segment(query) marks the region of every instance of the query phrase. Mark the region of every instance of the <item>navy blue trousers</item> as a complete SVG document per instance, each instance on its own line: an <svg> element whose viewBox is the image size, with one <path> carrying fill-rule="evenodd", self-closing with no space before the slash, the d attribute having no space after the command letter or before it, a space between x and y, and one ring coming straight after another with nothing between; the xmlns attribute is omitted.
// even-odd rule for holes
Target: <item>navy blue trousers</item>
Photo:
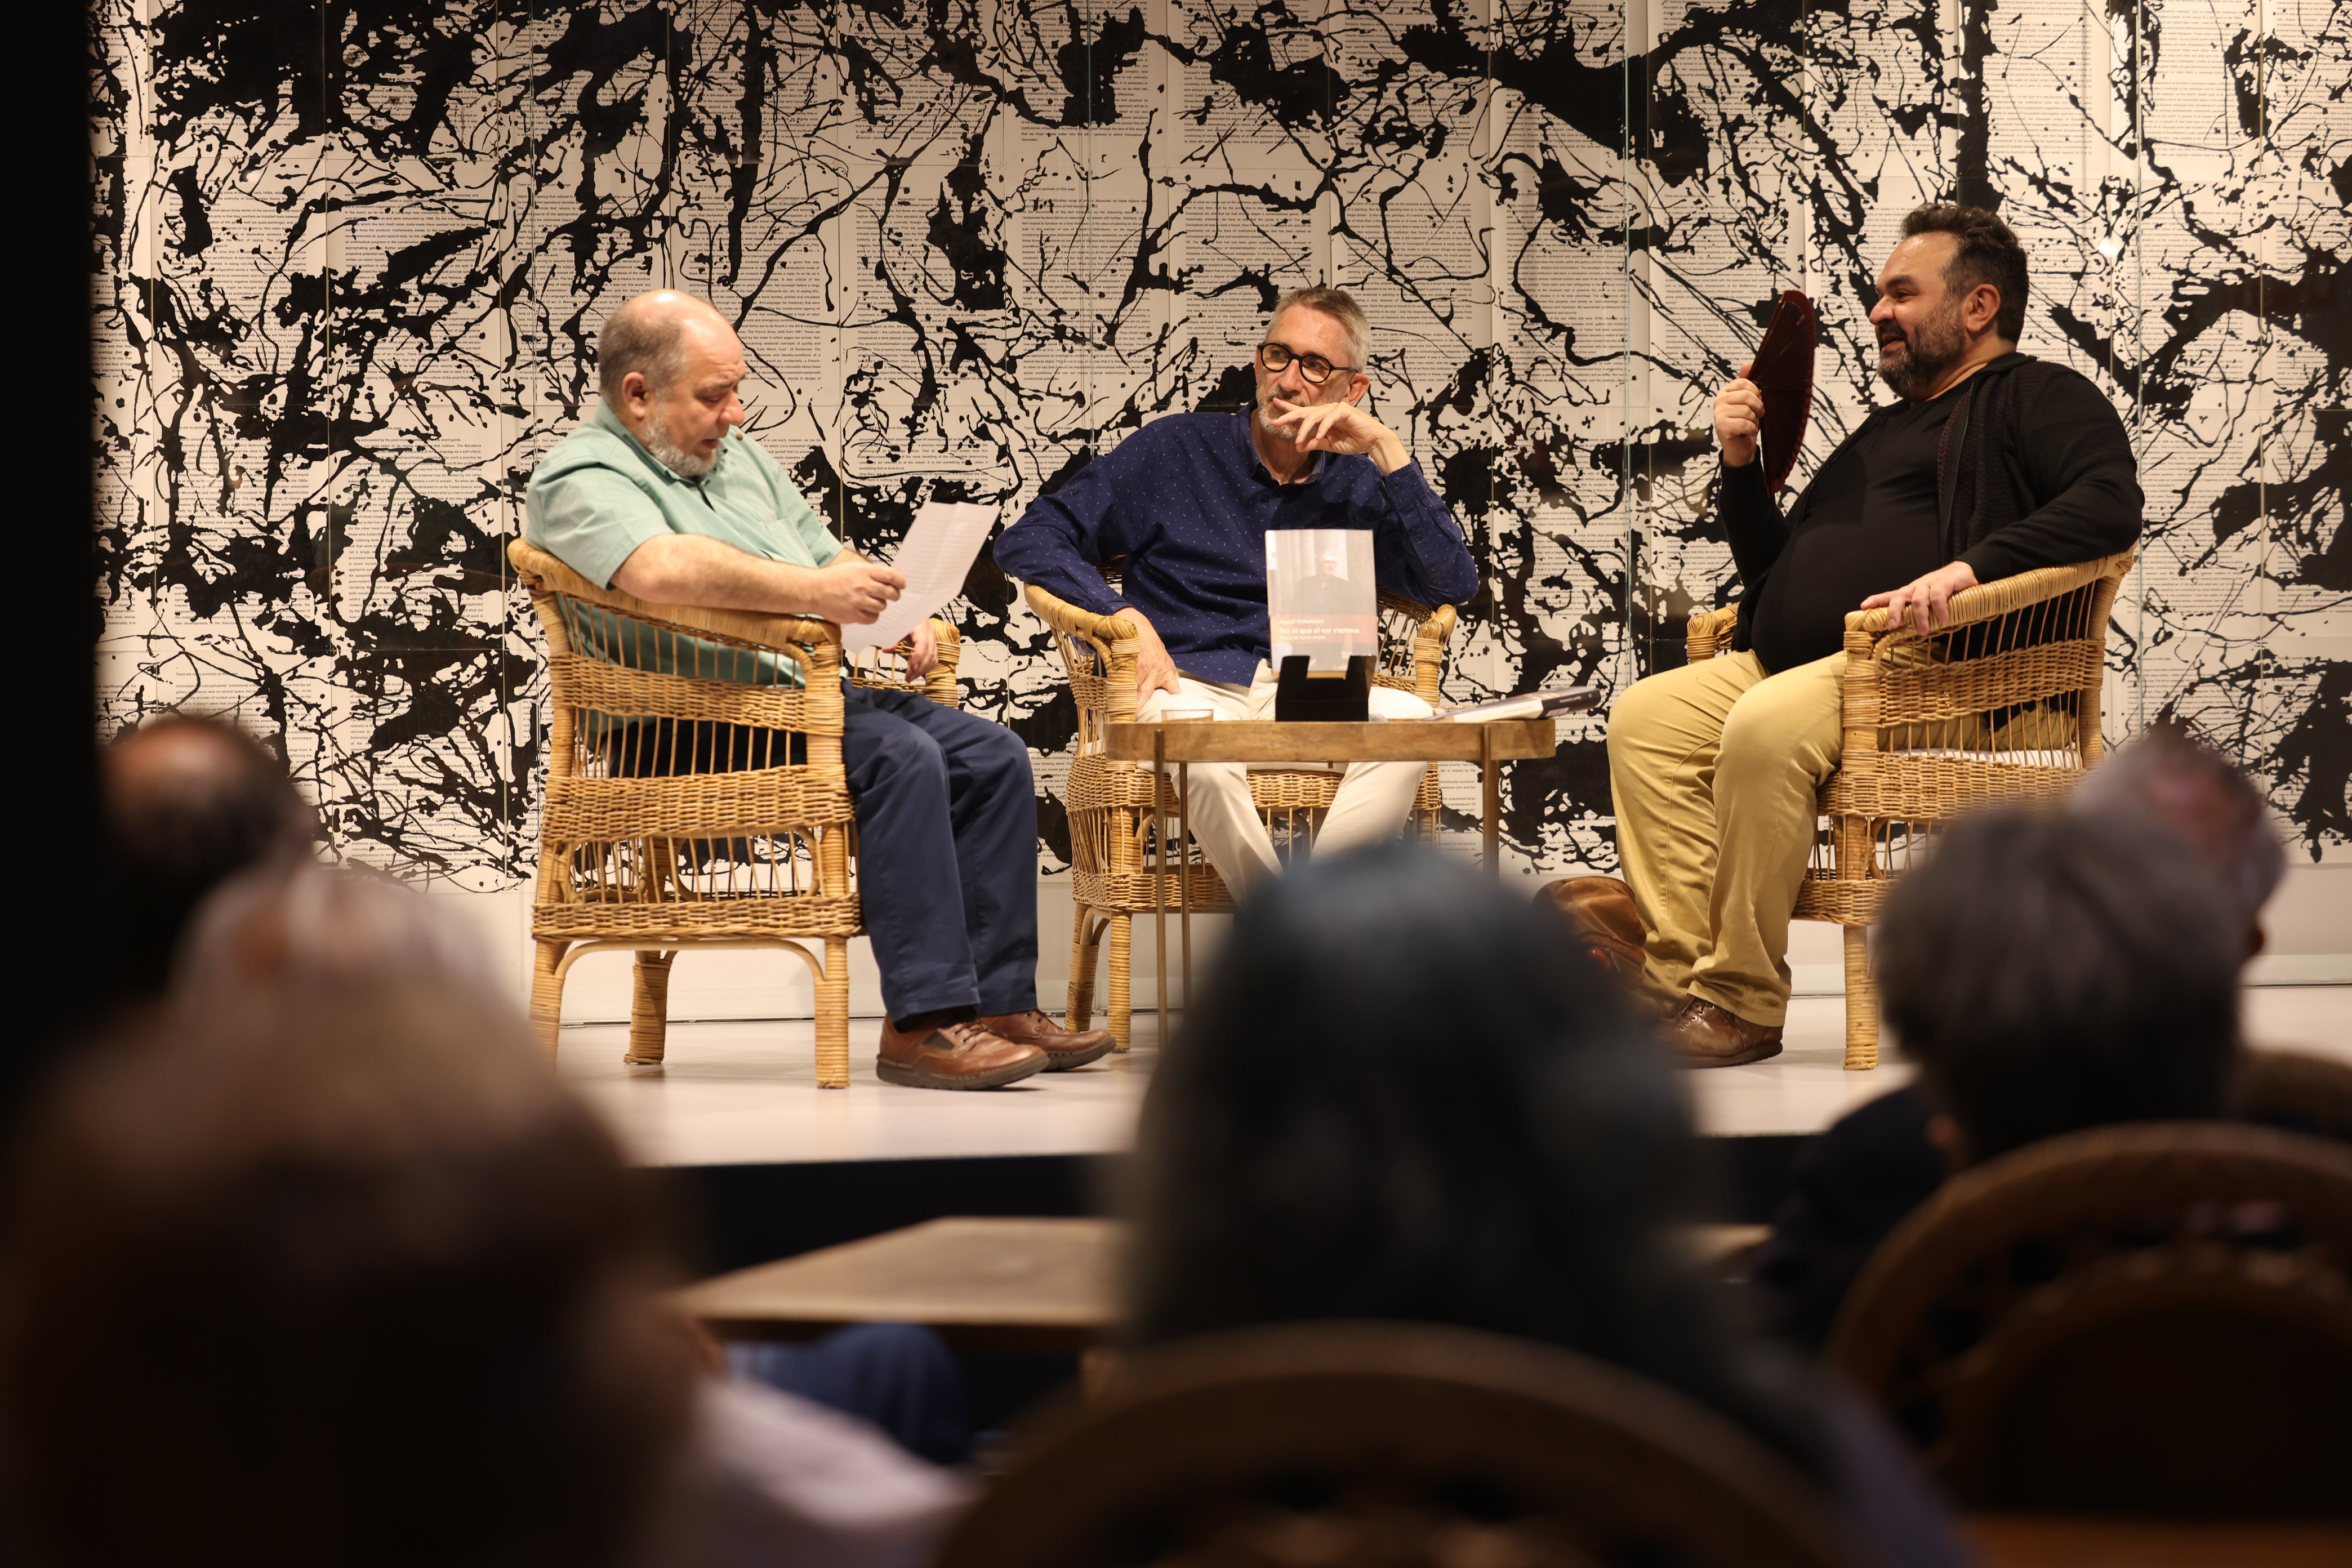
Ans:
<svg viewBox="0 0 2352 1568"><path fill-rule="evenodd" d="M895 1021L941 1009L976 1006L984 1016L1020 1012L1036 1005L1036 820L1034 783L1026 745L1004 727L908 693L851 687L845 693L844 763L859 837L856 865L863 915L879 969L886 1009ZM785 732L703 721L678 726L664 720L632 728L613 748L614 771L627 776L740 771L803 761L804 742Z"/></svg>
<svg viewBox="0 0 2352 1568"><path fill-rule="evenodd" d="M730 1367L737 1375L752 1378L873 1423L910 1452L939 1465L958 1464L968 1457L974 1436L968 1387L960 1364L935 1331L907 1323L866 1323L842 1329L812 1344L737 1342L726 1347Z"/></svg>
<svg viewBox="0 0 2352 1568"><path fill-rule="evenodd" d="M857 868L864 917L880 973L885 1006L895 1020L950 1007L976 1006L984 1016L1025 1011L1036 1005L1036 805L1026 744L1002 725L936 704L918 694L853 688L845 694L843 756L859 833Z"/></svg>

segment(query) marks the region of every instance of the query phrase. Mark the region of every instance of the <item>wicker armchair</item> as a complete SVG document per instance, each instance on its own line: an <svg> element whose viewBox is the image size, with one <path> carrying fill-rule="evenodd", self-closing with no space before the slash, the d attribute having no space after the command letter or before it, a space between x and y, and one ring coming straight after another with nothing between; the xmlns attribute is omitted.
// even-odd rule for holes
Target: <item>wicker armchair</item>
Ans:
<svg viewBox="0 0 2352 1568"><path fill-rule="evenodd" d="M1136 716L1137 631L1131 621L1085 612L1033 584L1024 589L1029 606L1050 626L1069 678L1077 713L1077 735L1066 793L1071 828L1075 912L1067 1023L1072 1029L1089 1026L1097 953L1106 929L1109 937L1108 1025L1121 1052L1130 1047L1132 917L1154 912L1151 852L1154 795L1151 770L1140 764L1111 762L1104 754L1107 725ZM1432 608L1384 592L1380 595L1381 652L1374 679L1381 685L1414 693L1433 705L1456 613L1451 605ZM1339 775L1314 770L1253 769L1249 774L1253 800L1269 825L1297 835L1318 820L1336 795ZM1178 875L1190 879L1191 907L1199 913L1231 910L1230 893L1197 846L1188 842L1170 862L1170 898L1179 898ZM1433 837L1440 802L1434 766L1425 774L1412 820L1423 836Z"/></svg>
<svg viewBox="0 0 2352 1568"><path fill-rule="evenodd" d="M1867 963L1866 928L1876 918L1892 880L1923 852L1938 826L1974 807L2062 794L2099 760L2105 627L2115 595L2134 558L2129 551L2105 559L2030 572L1964 591L1952 598L1950 625L1925 638L1907 629L1889 630L1883 608L1846 616L1842 765L1820 791L1820 812L1825 822L1794 917L1835 922L1844 928L1846 1068L1873 1068L1878 1062L1878 1001ZM1686 641L1692 663L1729 650L1737 604L1690 616Z"/></svg>
<svg viewBox="0 0 2352 1568"><path fill-rule="evenodd" d="M843 653L838 626L818 620L651 604L596 586L546 552L516 540L508 552L539 614L549 645L552 705L532 927L536 952L530 1016L542 1047L554 1053L564 984L574 963L593 952L632 952L635 968L627 1061L656 1064L664 1058L668 982L675 955L686 948L786 948L808 964L815 983L817 1083L848 1085L848 940L862 930L853 872L856 826L841 755ZM903 652L884 652L850 675L858 684L919 690L945 706L956 706L956 632L936 620L940 662L920 683L906 679ZM708 768L723 743L732 772Z"/></svg>
<svg viewBox="0 0 2352 1568"><path fill-rule="evenodd" d="M1954 1502L1966 1510L2137 1518L2352 1519L2352 1489L2343 1486L2347 1408L2352 1405L2352 1150L2291 1132L2214 1121L2106 1127L2045 1140L1960 1173L1904 1222L1875 1252L1844 1300L1824 1359L1829 1371L1878 1405L1909 1437Z"/></svg>

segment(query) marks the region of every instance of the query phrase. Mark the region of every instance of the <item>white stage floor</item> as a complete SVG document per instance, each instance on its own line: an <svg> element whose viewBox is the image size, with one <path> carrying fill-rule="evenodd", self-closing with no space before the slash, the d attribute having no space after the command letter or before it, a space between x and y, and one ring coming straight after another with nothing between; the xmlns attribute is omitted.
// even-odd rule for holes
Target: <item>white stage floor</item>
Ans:
<svg viewBox="0 0 2352 1568"><path fill-rule="evenodd" d="M812 1026L807 1020L673 1024L665 1067L647 1068L621 1064L627 1029L620 1024L563 1029L558 1066L607 1117L642 1163L690 1165L1117 1152L1128 1148L1151 1064L1154 1016L1138 1013L1138 1049L1073 1072L1045 1075L995 1092L952 1093L895 1088L871 1076L877 1019L852 1021L853 1083L847 1090L820 1091L814 1085ZM1910 1069L1894 1060L1869 1073L1843 1071L1843 999L1827 996L1794 999L1784 1053L1766 1064L1687 1074L1700 1130L1713 1135L1806 1134L1820 1131L1850 1107L1906 1082ZM2247 1037L2260 1045L2320 1050L2352 1059L2352 986L2273 986L2247 991Z"/></svg>

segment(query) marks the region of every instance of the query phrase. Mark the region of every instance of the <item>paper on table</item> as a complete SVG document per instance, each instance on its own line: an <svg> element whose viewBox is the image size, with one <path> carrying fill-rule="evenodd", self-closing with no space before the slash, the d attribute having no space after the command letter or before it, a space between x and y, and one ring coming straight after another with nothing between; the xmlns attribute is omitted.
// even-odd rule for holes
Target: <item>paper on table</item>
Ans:
<svg viewBox="0 0 2352 1568"><path fill-rule="evenodd" d="M967 573L997 517L996 508L979 504L930 502L924 504L890 563L907 578L907 587L873 625L842 626L844 647L851 651L895 645L961 591Z"/></svg>

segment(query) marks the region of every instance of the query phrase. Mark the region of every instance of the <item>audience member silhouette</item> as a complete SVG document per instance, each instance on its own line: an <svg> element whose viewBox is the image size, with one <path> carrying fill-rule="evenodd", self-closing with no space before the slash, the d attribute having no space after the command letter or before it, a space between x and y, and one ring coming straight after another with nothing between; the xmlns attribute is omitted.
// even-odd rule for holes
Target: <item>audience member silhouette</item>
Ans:
<svg viewBox="0 0 2352 1568"><path fill-rule="evenodd" d="M1914 1563L1957 1562L1936 1505L1870 1416L1805 1384L1791 1366L1735 1337L1667 1228L1693 1194L1697 1152L1677 1075L1597 972L1559 962L1553 922L1489 879L1403 845L1317 860L1247 904L1148 1092L1139 1134L1130 1299L1132 1334L1143 1344L1248 1324L1331 1319L1402 1320L1467 1326L1561 1345L1635 1371L1724 1413L1822 1481L1874 1557Z"/></svg>
<svg viewBox="0 0 2352 1568"><path fill-rule="evenodd" d="M2245 957L2252 958L2265 947L2261 913L2284 876L2285 854L2266 800L2244 773L2175 724L2159 724L2118 750L2083 781L2071 798L2068 810L2075 814L2118 812L2137 816L2170 830L2197 853L2222 880L2233 913L2247 931Z"/></svg>
<svg viewBox="0 0 2352 1568"><path fill-rule="evenodd" d="M183 931L194 910L215 889L239 874L265 865L299 863L317 838L317 816L290 783L284 764L254 739L226 721L168 714L125 731L100 753L103 856L118 921L111 929L115 986L125 1000L148 1000L163 991Z"/></svg>
<svg viewBox="0 0 2352 1568"><path fill-rule="evenodd" d="M603 1126L547 1069L520 1017L422 899L384 881L315 869L239 884L197 921L188 986L69 1072L32 1138L0 1231L0 1479L37 1560L63 1564L496 1564L913 1563L924 1560L964 1489L856 1422L764 1390L694 1375L708 1351L656 1291L673 1277L643 1189Z"/></svg>
<svg viewBox="0 0 2352 1568"><path fill-rule="evenodd" d="M2247 834L2186 837L2155 816L2094 799L2056 813L2011 808L1964 819L1948 829L1931 861L1895 889L1876 941L1875 962L1886 1021L1920 1073L1915 1085L1873 1100L1832 1126L1794 1171L1791 1189L1751 1270L1756 1305L1767 1329L1806 1349L1819 1350L1852 1283L1880 1242L1955 1169L2053 1134L2124 1121L2223 1115L2239 1059L2238 980L2261 899L2274 881L2229 875L2261 850ZM2165 776L2184 754L2168 743L2137 757L2137 742L2110 763L2132 776ZM2224 849L2218 868L2191 847Z"/></svg>

